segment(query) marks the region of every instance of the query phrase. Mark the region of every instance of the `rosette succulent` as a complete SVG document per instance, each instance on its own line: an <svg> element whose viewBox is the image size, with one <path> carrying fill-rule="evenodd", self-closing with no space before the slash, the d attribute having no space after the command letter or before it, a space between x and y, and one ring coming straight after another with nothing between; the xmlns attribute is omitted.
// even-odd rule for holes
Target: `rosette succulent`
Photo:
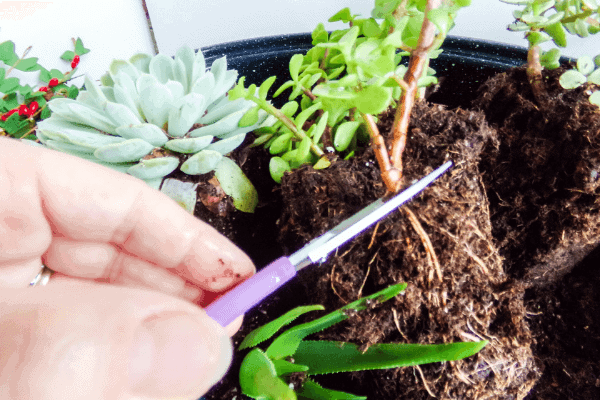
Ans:
<svg viewBox="0 0 600 400"><path fill-rule="evenodd" d="M129 61L113 60L108 73L101 80L101 85L86 77L84 90L74 99L60 98L49 101L52 116L38 124L37 137L47 147L79 156L135 176L158 188L165 177L178 168L188 175L206 174L213 171L223 190L233 198L234 206L242 211L252 212L257 202L257 192L236 163L226 156L243 143L247 133L262 126L267 114L261 111L258 119L253 119L249 125L247 118L242 118L253 105L251 101L241 99L230 101L227 94L237 80L237 70L228 70L225 56L216 60L207 71L203 53L183 46L173 58L160 54L153 57L146 54L135 55Z"/></svg>

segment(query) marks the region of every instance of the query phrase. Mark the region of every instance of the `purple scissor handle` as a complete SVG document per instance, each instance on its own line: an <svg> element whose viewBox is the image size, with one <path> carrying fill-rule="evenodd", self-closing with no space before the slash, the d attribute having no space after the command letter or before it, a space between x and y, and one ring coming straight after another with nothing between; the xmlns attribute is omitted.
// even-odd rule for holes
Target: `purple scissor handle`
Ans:
<svg viewBox="0 0 600 400"><path fill-rule="evenodd" d="M411 199L444 173L452 166L452 162L448 161L438 168L402 192L386 201L379 199L344 221L329 231L309 242L305 246L288 257L279 258L248 279L213 302L205 309L208 315L223 326L226 326L239 316L245 313L265 298L294 277L298 270L317 262L325 260L330 253L374 224Z"/></svg>

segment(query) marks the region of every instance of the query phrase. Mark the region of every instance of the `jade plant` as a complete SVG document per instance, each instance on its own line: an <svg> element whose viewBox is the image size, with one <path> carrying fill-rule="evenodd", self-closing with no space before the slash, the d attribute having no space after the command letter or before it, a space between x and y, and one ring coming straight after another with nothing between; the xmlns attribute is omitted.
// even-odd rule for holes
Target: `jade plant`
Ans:
<svg viewBox="0 0 600 400"><path fill-rule="evenodd" d="M48 102L53 115L38 125L37 137L47 147L79 156L140 178L156 188L160 187L166 177L178 168L187 175L199 175L213 172L220 186L226 194L232 197L234 206L243 212L252 212L257 204L256 190L237 164L226 156L242 144L248 132L260 127L267 116L265 112L258 113L251 124L241 124L242 118L254 103L242 99L230 101L227 93L237 80L237 71L227 69L226 57L215 60L208 72L201 50L195 53L190 47L181 47L173 58L160 54L153 57L146 54L137 54L130 59L113 61L107 74L102 77L100 84L86 76L84 88L75 99L61 98ZM195 186L189 186L188 191L195 191Z"/></svg>
<svg viewBox="0 0 600 400"><path fill-rule="evenodd" d="M485 340L477 342L462 342L432 345L391 343L374 344L364 349L355 344L342 342L304 340L310 335L323 330L356 315L361 311L374 308L402 292L407 287L404 282L389 287L369 296L364 297L322 317L286 330L273 340L264 351L256 346L270 339L283 327L305 313L324 309L321 305L302 306L294 309L248 334L240 345L239 350L254 348L247 354L242 362L239 375L242 392L246 395L255 399L274 400L312 399L316 400L341 399L366 399L366 397L324 388L309 377L313 375L377 369L385 369L462 359L475 354L487 344Z"/></svg>
<svg viewBox="0 0 600 400"><path fill-rule="evenodd" d="M39 64L36 57L26 58L32 47L28 47L21 56L16 55L14 42L8 41L0 43L0 91L2 95L0 102L0 135L23 139L32 140L36 139L34 134L38 121L47 117L51 114L46 102L55 97L65 97L74 98L78 95L79 87L67 84L75 73L80 62L80 57L90 51L84 47L82 39L72 39L73 49L64 52L60 58L70 63L70 70L64 73L57 69L48 70ZM25 73L38 73L39 88L35 89L28 84L22 84L18 77L11 76L15 70Z"/></svg>
<svg viewBox="0 0 600 400"><path fill-rule="evenodd" d="M543 68L554 69L559 67L560 52L559 48L553 48L544 53L541 49L540 44L551 41L558 47L567 47L567 33L576 35L580 37L586 37L600 32L600 2L596 0L500 0L506 3L522 6L522 9L514 11L515 22L509 25L508 30L524 32L529 44L527 63L527 73L533 93L538 101L543 101L544 91L542 76Z"/></svg>
<svg viewBox="0 0 600 400"><path fill-rule="evenodd" d="M371 141L380 167L382 178L389 192L398 192L402 183L402 157L405 147L410 114L416 98L423 96L423 87L438 82L428 62L440 54L443 41L454 24L454 19L459 9L470 4L470 0L376 0L371 18L357 18L347 7L334 15L329 21L342 21L349 24L349 28L328 33L320 23L312 34L314 47L304 55L298 54L291 58L289 66L291 80L282 84L274 94L274 98L287 89L291 89L288 102L279 109L267 101L267 94L277 77L270 77L257 88L255 84L245 89L243 77L229 95L233 99L247 99L256 104L244 115L243 124L254 124L258 120L259 110L269 112L269 125L255 131L257 135L254 145L264 145L274 157L270 161L271 176L278 182L285 172L308 163L318 169L327 167L331 162L331 152L346 158L352 156L359 146ZM378 116L390 107L395 108L395 118L391 132L392 142L390 155L386 144L376 125ZM408 65L400 64L408 56Z"/></svg>

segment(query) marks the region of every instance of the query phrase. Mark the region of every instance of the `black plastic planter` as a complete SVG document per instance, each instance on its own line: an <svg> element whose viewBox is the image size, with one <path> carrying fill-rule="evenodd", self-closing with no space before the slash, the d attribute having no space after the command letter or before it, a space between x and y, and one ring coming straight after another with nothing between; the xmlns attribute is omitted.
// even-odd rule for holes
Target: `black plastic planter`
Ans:
<svg viewBox="0 0 600 400"><path fill-rule="evenodd" d="M490 76L512 67L519 66L526 63L526 49L518 47L465 38L451 37L444 42L444 51L438 59L432 60L431 66L437 71L437 76L445 78L440 90L433 95L430 100L452 107L469 104L474 97L476 88ZM295 54L307 52L312 46L311 34L293 34L287 35L258 38L210 46L202 49L208 65L221 56L226 55L229 68L237 69L240 76L246 76L246 84L260 84L267 78L274 75L278 77L275 87L289 79L288 61Z"/></svg>

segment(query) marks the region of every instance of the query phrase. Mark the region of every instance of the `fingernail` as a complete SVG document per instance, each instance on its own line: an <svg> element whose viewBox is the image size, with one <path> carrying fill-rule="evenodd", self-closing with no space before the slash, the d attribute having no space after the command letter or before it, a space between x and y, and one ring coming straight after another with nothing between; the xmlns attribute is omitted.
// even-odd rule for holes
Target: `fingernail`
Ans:
<svg viewBox="0 0 600 400"><path fill-rule="evenodd" d="M200 319L181 313L167 313L147 318L136 332L130 356L129 377L131 390L135 395L154 397L186 397L200 396L223 377L229 367L232 357L232 346L229 338L221 326L210 318Z"/></svg>

